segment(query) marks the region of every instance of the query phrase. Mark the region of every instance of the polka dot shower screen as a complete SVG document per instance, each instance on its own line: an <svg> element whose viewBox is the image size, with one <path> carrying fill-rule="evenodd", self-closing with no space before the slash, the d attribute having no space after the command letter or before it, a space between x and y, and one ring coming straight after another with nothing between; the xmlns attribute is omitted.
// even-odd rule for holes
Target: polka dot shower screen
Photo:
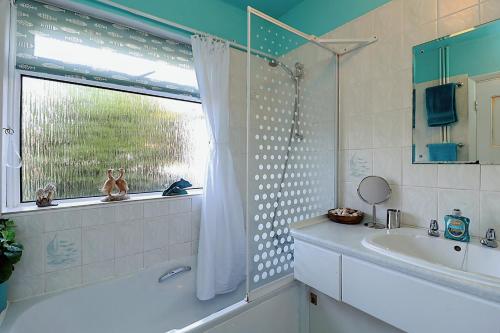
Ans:
<svg viewBox="0 0 500 333"><path fill-rule="evenodd" d="M325 214L329 208L333 208L336 202L335 177L336 172L337 108L337 58L333 53L309 41L250 10L248 16L248 49L252 51L247 53L247 213L248 249L248 286L250 298L262 286L293 273L294 253L294 241L289 229L295 223Z"/></svg>

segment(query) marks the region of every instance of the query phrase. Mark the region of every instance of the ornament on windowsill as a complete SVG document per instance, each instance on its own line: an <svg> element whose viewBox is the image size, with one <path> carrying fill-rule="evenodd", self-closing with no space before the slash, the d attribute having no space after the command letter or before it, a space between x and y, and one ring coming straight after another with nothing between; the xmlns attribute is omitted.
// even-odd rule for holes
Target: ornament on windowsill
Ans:
<svg viewBox="0 0 500 333"><path fill-rule="evenodd" d="M36 195L37 195L36 204L39 207L43 207L56 206L59 204L53 203L53 200L55 196L56 191L56 187L54 184L50 183L45 186L45 188L41 188L37 190Z"/></svg>
<svg viewBox="0 0 500 333"><path fill-rule="evenodd" d="M125 170L122 168L119 169L119 174L118 178L114 178L113 169L107 169L107 175L108 179L105 182L101 190L106 196L106 197L101 200L102 202L121 201L129 199L128 190L129 190L127 182L124 178ZM118 193L113 193L113 191L116 187L118 189Z"/></svg>

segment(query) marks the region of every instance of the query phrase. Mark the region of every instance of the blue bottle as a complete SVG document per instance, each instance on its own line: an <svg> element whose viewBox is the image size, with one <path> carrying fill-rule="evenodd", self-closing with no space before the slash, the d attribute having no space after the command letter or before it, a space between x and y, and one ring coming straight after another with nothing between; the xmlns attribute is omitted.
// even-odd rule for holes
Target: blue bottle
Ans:
<svg viewBox="0 0 500 333"><path fill-rule="evenodd" d="M452 240L464 242L469 242L470 240L469 228L470 220L469 218L462 216L460 209L454 209L451 215L446 215L444 219L445 225L445 237Z"/></svg>

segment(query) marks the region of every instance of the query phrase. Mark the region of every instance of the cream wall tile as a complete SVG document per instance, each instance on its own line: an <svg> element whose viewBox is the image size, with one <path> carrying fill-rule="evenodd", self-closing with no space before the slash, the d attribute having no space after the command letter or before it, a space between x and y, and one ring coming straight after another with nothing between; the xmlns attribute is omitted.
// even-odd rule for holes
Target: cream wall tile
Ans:
<svg viewBox="0 0 500 333"><path fill-rule="evenodd" d="M143 203L120 203L115 206L115 217L117 222L136 220L143 218Z"/></svg>
<svg viewBox="0 0 500 333"><path fill-rule="evenodd" d="M168 200L152 200L144 203L144 218L148 219L147 218L163 216L168 215L170 211L169 210L170 204L169 206Z"/></svg>
<svg viewBox="0 0 500 333"><path fill-rule="evenodd" d="M422 26L423 24L437 20L437 0L407 0L403 2L404 19L405 31L414 30L418 27Z"/></svg>
<svg viewBox="0 0 500 333"><path fill-rule="evenodd" d="M82 241L83 245L82 259L84 265L113 259L115 255L114 249L115 245L114 226L109 224L105 225L84 228Z"/></svg>
<svg viewBox="0 0 500 333"><path fill-rule="evenodd" d="M500 191L500 165L481 165L481 190L490 191Z"/></svg>
<svg viewBox="0 0 500 333"><path fill-rule="evenodd" d="M480 165L438 165L438 187L444 188L463 189L479 189L480 185Z"/></svg>
<svg viewBox="0 0 500 333"><path fill-rule="evenodd" d="M403 135L402 124L403 126L403 113L400 109L399 111L384 112L375 114L373 124L374 127L373 132L373 148L401 147L401 142Z"/></svg>
<svg viewBox="0 0 500 333"><path fill-rule="evenodd" d="M357 188L359 184L350 183L347 182L340 184L341 187L339 191L339 206L346 207L359 210L367 213L371 213L371 206L362 201L359 197L357 193Z"/></svg>
<svg viewBox="0 0 500 333"><path fill-rule="evenodd" d="M118 222L114 225L115 229L114 231L115 237L115 257L121 257L131 255L139 253L143 251L143 224L142 220L126 223L127 224Z"/></svg>
<svg viewBox="0 0 500 333"><path fill-rule="evenodd" d="M165 262L169 260L169 251L168 247L165 248L157 249L150 251L145 252L144 255L144 267L146 268L157 265L157 264Z"/></svg>
<svg viewBox="0 0 500 333"><path fill-rule="evenodd" d="M172 214L177 214L189 212L191 211L191 199L189 198L182 198L184 199L169 200L169 213Z"/></svg>
<svg viewBox="0 0 500 333"><path fill-rule="evenodd" d="M373 155L372 150L350 150L345 152L347 158L345 162L346 174L346 181L358 184L361 180L367 176L372 175Z"/></svg>
<svg viewBox="0 0 500 333"><path fill-rule="evenodd" d="M44 239L40 233L37 237L21 237L17 236L16 239L19 242L24 245L24 250L22 255L22 259L17 263L15 267L16 275L33 275L40 274L44 273L44 250L43 252Z"/></svg>
<svg viewBox="0 0 500 333"><path fill-rule="evenodd" d="M479 6L475 6L464 10L448 16L438 19L438 36L443 36L447 35L471 28L479 24Z"/></svg>
<svg viewBox="0 0 500 333"><path fill-rule="evenodd" d="M82 226L86 227L87 226L91 226L105 224L110 224L115 222L115 211L113 207L93 207L88 209L84 209L81 211L82 217Z"/></svg>
<svg viewBox="0 0 500 333"><path fill-rule="evenodd" d="M144 223L144 251L147 251L155 249L167 247L169 243L169 218L163 217L154 219L149 220Z"/></svg>
<svg viewBox="0 0 500 333"><path fill-rule="evenodd" d="M402 178L402 159L401 148L390 148L388 149L380 149L374 150L373 155L373 174L385 178L390 184L394 184L398 185L401 184Z"/></svg>
<svg viewBox="0 0 500 333"><path fill-rule="evenodd" d="M45 236L43 252L45 256L45 271L49 272L66 269L72 267L80 266L82 261L81 254L81 247L82 233L81 229L73 229L67 230L46 233Z"/></svg>
<svg viewBox="0 0 500 333"><path fill-rule="evenodd" d="M169 244L176 244L183 243L191 241L191 217L189 213L183 214L172 215L171 219L169 223Z"/></svg>
<svg viewBox="0 0 500 333"><path fill-rule="evenodd" d="M437 187L437 165L428 164L424 165L418 164L411 164L410 159L406 158L407 160L403 159L403 185L410 186L416 186Z"/></svg>
<svg viewBox="0 0 500 333"><path fill-rule="evenodd" d="M137 272L143 268L143 253L119 258L115 258L115 268L114 272L115 276L126 276Z"/></svg>
<svg viewBox="0 0 500 333"><path fill-rule="evenodd" d="M496 0L488 0L490 1L481 2L480 9L480 22L483 23L489 22L499 18L500 16L500 1Z"/></svg>
<svg viewBox="0 0 500 333"><path fill-rule="evenodd" d="M438 14L440 18L457 12L465 9L472 6L477 5L479 4L479 0L438 0Z"/></svg>
<svg viewBox="0 0 500 333"><path fill-rule="evenodd" d="M44 231L45 228L44 225L45 220L39 218L38 214L7 214L3 217L12 219L16 225L16 233L17 237L22 238L27 238L40 237Z"/></svg>
<svg viewBox="0 0 500 333"><path fill-rule="evenodd" d="M82 266L77 267L68 269L60 271L48 273L46 276L45 287L45 292L50 292L62 290L76 287L82 284Z"/></svg>
<svg viewBox="0 0 500 333"><path fill-rule="evenodd" d="M372 115L357 115L349 117L348 145L349 149L364 149L371 148L373 143L373 119Z"/></svg>
<svg viewBox="0 0 500 333"><path fill-rule="evenodd" d="M480 231L479 214L479 202L480 196L479 191L465 190L457 190L439 189L438 206L438 220L441 230L444 230L444 216L452 213L453 209L461 209L463 216L469 217L471 221L470 228L470 233L473 235L478 236Z"/></svg>
<svg viewBox="0 0 500 333"><path fill-rule="evenodd" d="M438 202L437 189L418 187L403 187L402 202L403 223L406 224L422 227L428 227L431 219L437 219L437 210Z"/></svg>
<svg viewBox="0 0 500 333"><path fill-rule="evenodd" d="M104 261L82 266L82 274L83 284L90 284L110 279L114 277L114 259L112 260Z"/></svg>
<svg viewBox="0 0 500 333"><path fill-rule="evenodd" d="M187 243L182 243L170 245L169 248L169 260L174 260L182 258L191 256L192 250L192 246L191 242L185 242Z"/></svg>
<svg viewBox="0 0 500 333"><path fill-rule="evenodd" d="M72 209L71 210L51 211L42 213L37 216L45 227L46 232L62 230L78 228L81 227L82 221L81 211Z"/></svg>
<svg viewBox="0 0 500 333"><path fill-rule="evenodd" d="M13 275L9 281L8 296L8 300L20 300L40 295L45 292L45 275L34 275L26 276L18 275L14 271Z"/></svg>
<svg viewBox="0 0 500 333"><path fill-rule="evenodd" d="M196 240L199 239L200 228L201 220L201 212L199 211L195 211L191 213L191 219L192 223L191 227L192 229L191 234L191 238L192 240Z"/></svg>
<svg viewBox="0 0 500 333"><path fill-rule="evenodd" d="M480 235L484 235L488 228L494 228L498 232L500 232L500 192L491 192L483 191L480 195Z"/></svg>

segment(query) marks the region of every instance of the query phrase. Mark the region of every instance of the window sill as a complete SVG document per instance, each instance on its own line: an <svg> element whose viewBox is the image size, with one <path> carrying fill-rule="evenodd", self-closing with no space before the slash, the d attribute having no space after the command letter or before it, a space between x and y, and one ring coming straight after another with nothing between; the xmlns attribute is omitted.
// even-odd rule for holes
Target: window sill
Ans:
<svg viewBox="0 0 500 333"><path fill-rule="evenodd" d="M77 199L55 200L58 206L42 207L44 208L37 207L35 203L25 203L21 204L17 207L11 208L3 208L2 214L11 214L31 212L38 211L57 210L75 208L83 208L91 206L116 205L124 205L131 202L135 202L151 200L170 200L189 197L198 196L204 193L202 189L194 189L188 190L188 194L184 195L172 196L165 197L161 195L163 192L144 193L138 194L130 194L130 199L122 201L108 202L101 202L102 197L86 198Z"/></svg>

